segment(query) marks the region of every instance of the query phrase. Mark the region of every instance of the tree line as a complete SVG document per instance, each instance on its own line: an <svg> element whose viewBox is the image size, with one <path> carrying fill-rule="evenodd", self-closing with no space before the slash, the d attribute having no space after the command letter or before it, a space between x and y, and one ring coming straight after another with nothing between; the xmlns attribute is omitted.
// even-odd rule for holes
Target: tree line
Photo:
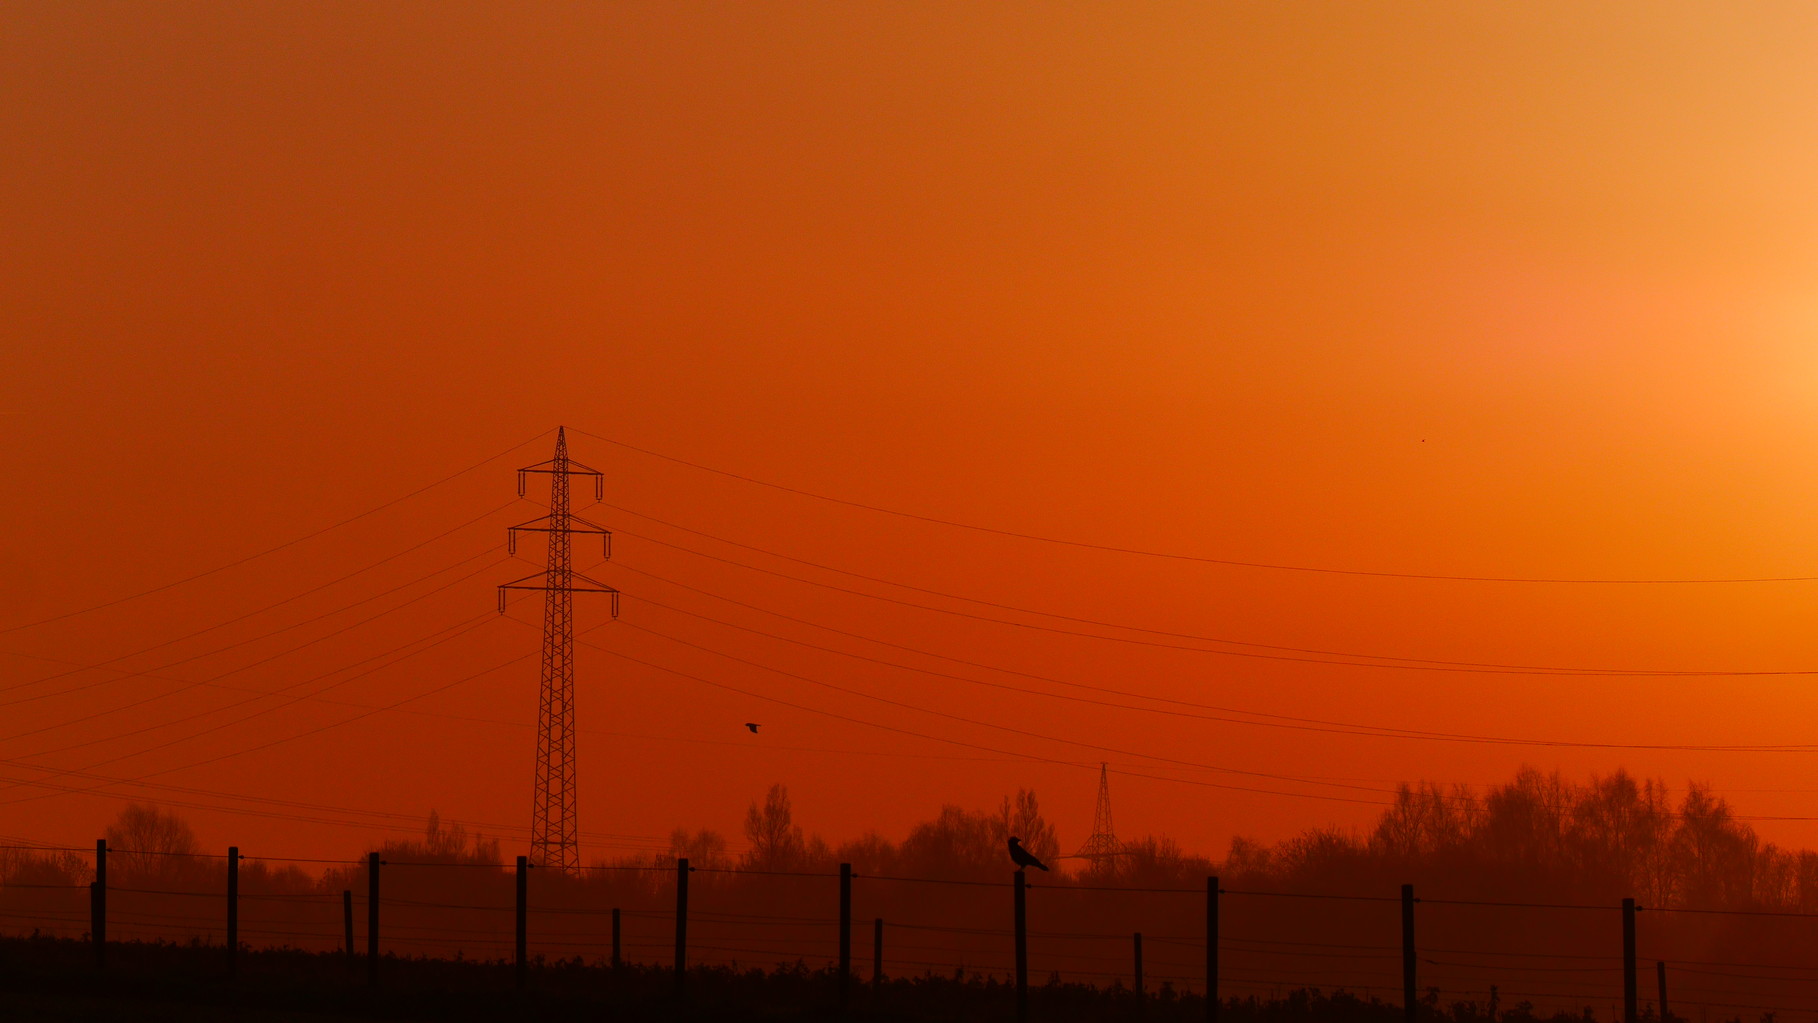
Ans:
<svg viewBox="0 0 1818 1023"><path fill-rule="evenodd" d="M1222 859L1187 851L1165 834L1125 839L1116 857L1071 862L1070 876L1082 882L1167 887L1198 884L1213 873L1231 882L1323 893L1373 889L1412 880L1451 892L1602 899L1634 897L1649 905L1701 909L1778 909L1818 912L1818 851L1785 849L1761 839L1724 798L1695 782L1675 796L1662 780L1637 778L1622 769L1577 783L1557 773L1524 768L1508 781L1479 790L1461 785L1404 783L1374 822L1364 829L1315 827L1273 845L1236 837ZM599 866L666 866L685 856L698 868L832 873L844 861L860 873L951 880L1001 880L1009 867L1004 842L1012 834L1044 861L1063 863L1060 837L1032 790L1021 789L987 810L948 804L895 839L873 831L835 843L803 828L787 786L778 783L749 805L743 824L743 849L713 828L674 828L667 853L598 860ZM106 829L114 876L165 881L218 869L193 858L203 851L187 821L174 813L146 804L129 804ZM421 838L388 841L375 848L388 861L501 863L501 841L441 823L433 811ZM13 883L84 883L93 871L87 854L0 850L0 878ZM279 889L311 889L349 879L312 876L294 865L266 867L251 861L261 883Z"/></svg>
<svg viewBox="0 0 1818 1023"><path fill-rule="evenodd" d="M1631 896L1653 906L1704 909L1783 909L1818 912L1818 851L1785 849L1761 839L1721 796L1694 782L1676 797L1662 779L1638 779L1623 769L1576 783L1559 773L1523 768L1509 781L1478 790L1462 785L1405 782L1373 823L1362 830L1319 826L1272 845L1237 836L1222 859L1186 851L1171 837L1150 834L1122 841L1119 856L1075 862L1071 875L1086 883L1170 887L1196 884L1212 873L1238 884L1322 892L1374 890L1414 880L1462 896L1489 893L1610 900ZM830 871L846 861L860 874L889 874L959 880L1000 880L1008 864L1003 842L1012 835L1050 864L1061 858L1061 840L1031 790L1021 789L988 811L947 805L897 840L872 832L835 844L802 829L786 786L777 784L749 807L744 824L745 849L736 855L726 835L708 828L674 830L669 857L687 856L695 865L752 869Z"/></svg>
<svg viewBox="0 0 1818 1023"><path fill-rule="evenodd" d="M1012 869L1003 842L1012 834L1057 870L1034 879L1029 906L1031 974L1041 983L1128 984L1129 934L1139 930L1157 938L1148 967L1151 985L1194 990L1204 973L1192 936L1203 933L1205 879L1221 878L1226 996L1284 995L1300 986L1398 1000L1398 909L1391 902L1244 897L1245 891L1392 897L1407 882L1429 899L1589 904L1609 911L1570 913L1436 905L1420 909L1422 947L1478 950L1488 958L1423 967L1422 988L1445 1005L1490 1001L1489 991L1603 991L1610 978L1567 971L1523 976L1520 956L1539 951L1607 965L1620 946L1616 903L1630 896L1653 908L1818 911L1818 853L1768 844L1719 796L1701 784L1680 790L1621 771L1580 781L1528 768L1485 789L1407 783L1366 827L1316 827L1274 844L1236 837L1221 858L1188 851L1165 835L1125 839L1116 857L1062 860L1062 839L1031 790L1018 790L985 809L946 805L897 836L872 832L831 842L805 825L786 786L777 783L751 801L736 839L709 828L676 828L666 852L597 859L578 875L531 871L531 943L539 952L597 963L607 955L610 914L621 910L626 961L660 965L672 955L678 855L700 870L691 881L690 957L701 964L822 967L834 957L837 864L854 865L856 920L886 920L886 971L890 976L1003 977L1009 961L1010 894L1004 889L891 879L1005 883ZM512 948L513 849L432 816L421 834L380 844L386 950L397 955L496 959ZM120 940L220 941L223 864L178 815L156 807L133 804L110 825L110 935ZM240 869L242 938L256 944L329 952L342 944L342 891L362 901L368 884L363 856L341 865L297 865L247 860ZM77 937L87 930L88 854L11 849L0 852L0 919L6 931ZM1676 962L1778 963L1805 940L1810 920L1648 913L1643 923L1644 956ZM1676 976L1688 1000L1704 985L1722 1003L1720 976ZM1789 979L1749 981L1762 995L1803 990ZM1387 952L1323 956L1306 941ZM862 935L856 958L869 969Z"/></svg>

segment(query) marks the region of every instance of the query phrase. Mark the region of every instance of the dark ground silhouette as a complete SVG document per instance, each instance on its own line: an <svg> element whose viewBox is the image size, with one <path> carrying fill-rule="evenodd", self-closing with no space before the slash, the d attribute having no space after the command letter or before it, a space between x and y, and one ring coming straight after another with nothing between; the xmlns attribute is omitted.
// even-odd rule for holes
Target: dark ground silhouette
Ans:
<svg viewBox="0 0 1818 1023"><path fill-rule="evenodd" d="M658 967L608 967L571 961L538 961L525 991L514 990L514 971L508 963L385 957L380 987L370 989L340 955L274 949L247 953L236 982L220 978L221 948L130 942L115 947L106 977L95 977L87 945L74 940L44 938L0 940L0 994L9 1020L244 1021L262 1023L333 1019L593 1021L603 1018L632 1021L751 1020L1001 1021L1013 1018L1014 988L978 974L905 977L856 988L849 1011L839 1012L834 974L797 963L766 968L693 967L685 999L675 998L671 971ZM1231 1023L1400 1023L1401 1005L1337 992L1296 989L1279 998L1237 997L1221 1002L1221 1020ZM1121 985L1101 987L1050 980L1031 989L1031 1019L1065 1023L1138 1019L1131 993ZM1422 1017L1432 1023L1476 1023L1494 1018L1510 1023L1583 1023L1576 1013L1540 1016L1521 1008L1505 1008L1492 1018L1489 1005L1461 1003L1423 1006ZM1203 999L1167 988L1151 992L1141 1018L1159 1023L1196 1023L1206 1018Z"/></svg>
<svg viewBox="0 0 1818 1023"><path fill-rule="evenodd" d="M1316 829L1271 847L1238 839L1219 863L1155 836L1127 842L1122 856L1030 880L1028 914L1031 983L1105 1010L1132 983L1131 932L1144 932L1147 986L1158 1004L1196 997L1203 984L1206 877L1221 877L1221 992L1284 1004L1301 988L1354 993L1356 1014L1373 998L1398 1008L1401 999L1399 885L1416 886L1421 988L1432 1012L1520 1019L1523 1005L1606 1019L1620 1006L1620 899L1638 899L1643 1006L1654 1003L1653 962L1668 962L1674 1011L1688 1019L1758 1018L1764 1010L1809 1007L1818 991L1818 960L1807 954L1818 919L1764 914L1818 913L1818 854L1765 845L1722 799L1695 785L1673 799L1664 785L1618 773L1581 784L1527 770L1487 792L1408 785L1367 833ZM838 863L853 864L854 968L861 982L872 979L872 920L884 919L884 973L892 984L939 980L985 1007L1000 997L1011 966L1011 870L1004 843L1016 834L1041 858L1056 856L1060 841L1028 791L987 812L947 806L897 840L873 833L833 846L799 826L788 792L779 784L749 808L742 855L714 831L677 829L671 852L690 859L689 961L776 994L756 1003L790 1013L817 1005L789 1001L837 957ZM422 839L383 845L381 946L390 956L439 958L404 969L429 978L444 958L482 978L512 955L515 880L499 844L432 821ZM558 998L561 976L582 975L611 957L611 910L621 911L621 950L634 975L666 976L674 949L675 857L646 856L599 863L573 877L533 869L529 879L529 950L556 966L537 971L537 998ZM178 818L137 807L111 827L109 872L109 938L179 943L185 965L171 984L200 984L208 955L220 956L224 930L224 859L200 852ZM355 892L356 947L365 949L366 867L246 861L241 868L240 938L248 948L291 947L271 962L310 962L344 944L342 890ZM87 933L91 854L0 850L0 932L77 938ZM1327 1018L1340 1003L1328 998L1259 1012L1271 1019ZM0 958L0 971L16 977L16 950Z"/></svg>

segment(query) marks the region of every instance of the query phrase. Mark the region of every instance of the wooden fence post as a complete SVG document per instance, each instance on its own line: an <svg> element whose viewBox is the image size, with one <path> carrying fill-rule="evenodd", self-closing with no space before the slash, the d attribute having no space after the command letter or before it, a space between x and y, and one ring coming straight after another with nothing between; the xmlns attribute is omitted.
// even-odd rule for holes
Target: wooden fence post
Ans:
<svg viewBox="0 0 1818 1023"><path fill-rule="evenodd" d="M1028 1015L1027 941L1026 922L1026 878L1024 870L1019 868L1014 874L1014 936L1016 995L1016 1018L1019 1023L1027 1023Z"/></svg>
<svg viewBox="0 0 1818 1023"><path fill-rule="evenodd" d="M1134 970L1133 981L1136 1017L1141 1020L1146 1012L1146 994L1143 964L1143 941L1141 932L1134 932L1133 937Z"/></svg>
<svg viewBox="0 0 1818 1023"><path fill-rule="evenodd" d="M1626 897L1622 902L1624 1023L1638 1023L1638 997L1636 957L1635 899Z"/></svg>
<svg viewBox="0 0 1818 1023"><path fill-rule="evenodd" d="M1217 1023L1219 1012L1219 961L1218 956L1219 934L1219 877L1210 875L1207 879L1206 926L1206 1023Z"/></svg>
<svg viewBox="0 0 1818 1023"><path fill-rule="evenodd" d="M850 1003L851 951L852 868L850 863L842 862L840 866L839 915L839 958L838 1003L842 1011L848 1009Z"/></svg>
<svg viewBox="0 0 1818 1023"><path fill-rule="evenodd" d="M1408 1023L1415 1023L1418 1009L1417 987L1414 897L1413 884L1404 884L1401 888L1401 900L1403 953L1404 1014Z"/></svg>
<svg viewBox="0 0 1818 1023"><path fill-rule="evenodd" d="M1661 1023L1666 1023L1672 1018L1668 1006L1667 977L1666 964L1662 961L1657 961L1656 968L1658 987L1658 1017Z"/></svg>
<svg viewBox="0 0 1818 1023"><path fill-rule="evenodd" d="M621 947L621 912L619 907L613 907L611 911L611 966L616 971L622 966Z"/></svg>
<svg viewBox="0 0 1818 1023"><path fill-rule="evenodd" d="M686 857L677 859L675 935L675 975L674 979L675 993L678 998L684 996L686 973L686 941L689 875L690 871L689 861Z"/></svg>
<svg viewBox="0 0 1818 1023"><path fill-rule="evenodd" d="M882 918L875 918L874 923L874 963L873 982L874 996L881 993L881 988L884 977L883 939L884 933L884 922Z"/></svg>
<svg viewBox="0 0 1818 1023"><path fill-rule="evenodd" d="M369 985L376 986L378 979L380 944L380 853L372 852L368 858L367 941L367 969Z"/></svg>
<svg viewBox="0 0 1818 1023"><path fill-rule="evenodd" d="M347 967L351 971L354 965L356 956L355 947L353 902L351 890L343 890L343 910L345 934L345 956Z"/></svg>
<svg viewBox="0 0 1818 1023"><path fill-rule="evenodd" d="M516 983L518 990L524 990L527 984L527 895L528 857L521 855L516 858L515 897L515 937Z"/></svg>
<svg viewBox="0 0 1818 1023"><path fill-rule="evenodd" d="M237 976L237 965L239 954L238 917L239 875L239 851L237 846L230 846L227 858L227 914L226 927L227 953L227 972L230 980Z"/></svg>
<svg viewBox="0 0 1818 1023"><path fill-rule="evenodd" d="M95 963L97 970L105 969L106 962L107 886L107 844L104 838L96 841L95 878L91 891L91 932L94 948Z"/></svg>

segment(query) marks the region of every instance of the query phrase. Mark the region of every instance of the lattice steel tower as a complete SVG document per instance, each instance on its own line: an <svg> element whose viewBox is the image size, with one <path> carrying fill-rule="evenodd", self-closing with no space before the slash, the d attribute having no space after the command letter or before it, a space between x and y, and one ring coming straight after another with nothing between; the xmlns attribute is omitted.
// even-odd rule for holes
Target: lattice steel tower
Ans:
<svg viewBox="0 0 1818 1023"><path fill-rule="evenodd" d="M1101 776L1095 812L1093 832L1074 856L1099 861L1120 855L1121 845L1114 834L1108 784L1108 765L1101 762Z"/></svg>
<svg viewBox="0 0 1818 1023"><path fill-rule="evenodd" d="M571 541L574 532L601 536L606 557L610 557L610 532L570 512L570 476L593 476L596 502L603 498L603 476L599 471L569 460L564 429L559 427L553 459L518 470L518 494L525 496L527 474L539 473L551 476L551 495L548 515L508 528L508 550L515 554L519 532L541 532L549 535L546 570L499 586L499 612L505 612L507 589L544 590L545 597L538 732L530 859L536 864L570 873L580 867L576 806L576 745L574 692L573 594L577 592L609 593L613 618L618 614L619 591L573 571Z"/></svg>

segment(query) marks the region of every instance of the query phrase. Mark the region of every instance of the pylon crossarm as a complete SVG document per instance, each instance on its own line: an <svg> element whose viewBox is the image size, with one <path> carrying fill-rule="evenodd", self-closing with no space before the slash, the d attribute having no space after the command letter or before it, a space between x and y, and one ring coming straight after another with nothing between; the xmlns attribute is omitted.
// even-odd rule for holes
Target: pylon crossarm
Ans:
<svg viewBox="0 0 1818 1023"><path fill-rule="evenodd" d="M567 472L571 475L582 475L601 476L599 471L571 459L566 459ZM557 471L555 459L551 459L517 470L521 473L551 473Z"/></svg>
<svg viewBox="0 0 1818 1023"><path fill-rule="evenodd" d="M549 532L551 527L545 526L540 527L536 524L549 522L553 516L545 514L519 524L508 527L508 529L531 530ZM609 532L603 527L576 515L569 515L568 520L572 523L579 523L587 527L585 529L570 527L569 532Z"/></svg>
<svg viewBox="0 0 1818 1023"><path fill-rule="evenodd" d="M507 590L540 589L545 587L525 585L529 580L543 578L541 573L507 583L498 585L498 613L505 614L507 599Z"/></svg>
<svg viewBox="0 0 1818 1023"><path fill-rule="evenodd" d="M579 516L574 516L574 521L581 521L587 525L587 529L555 529L546 525L531 525L531 521L543 521L549 515L516 525L507 525L506 529L521 532L589 532L589 534L603 534L610 537L613 532L609 529L603 529Z"/></svg>
<svg viewBox="0 0 1818 1023"><path fill-rule="evenodd" d="M569 476L578 475L591 476L595 484L595 501L603 500L603 474L599 471L570 460L565 460L562 467L557 467L556 460L552 459L533 466L518 469L518 491L520 498L526 494L526 473L552 474L560 472Z"/></svg>
<svg viewBox="0 0 1818 1023"><path fill-rule="evenodd" d="M598 582L581 574L575 574L574 579L585 583L594 588L573 587L571 592L582 593L588 592L608 594L610 598L610 615L614 618L618 617L620 602L620 593L617 589Z"/></svg>
<svg viewBox="0 0 1818 1023"><path fill-rule="evenodd" d="M559 532L598 535L603 538L603 552L605 557L611 558L611 532L603 528L571 516L573 521L582 521L588 528L570 528L558 530L550 526L540 526L534 524L549 521L550 516L545 515L520 524L508 527L508 553L516 554L517 534L521 532L535 532L544 533Z"/></svg>
<svg viewBox="0 0 1818 1023"><path fill-rule="evenodd" d="M547 528L540 529L534 526L535 523L548 521L551 516L545 515L507 528L508 545L508 554L516 555L518 532L529 531L548 532Z"/></svg>
<svg viewBox="0 0 1818 1023"><path fill-rule="evenodd" d="M614 590L610 592L609 611L610 617L615 619L619 616L620 604L620 595L618 591Z"/></svg>
<svg viewBox="0 0 1818 1023"><path fill-rule="evenodd" d="M593 533L602 533L610 535L610 531L599 525L577 515L570 515L570 521L582 524L589 528L583 529L573 529L574 532Z"/></svg>
<svg viewBox="0 0 1818 1023"><path fill-rule="evenodd" d="M503 614L506 606L506 590L524 590L549 592L551 588L545 582L546 577L544 573L537 573L512 582L499 585L499 613ZM615 618L619 615L620 603L620 591L577 574L574 578L587 582L589 586L573 586L565 588L570 593L595 593L610 595L610 615Z"/></svg>
<svg viewBox="0 0 1818 1023"><path fill-rule="evenodd" d="M566 590L576 593L591 593L614 594L620 593L617 589L605 586L587 587L578 586L553 588L542 584L526 584L522 585L512 584L501 584L497 589L504 590L530 590L537 591Z"/></svg>

